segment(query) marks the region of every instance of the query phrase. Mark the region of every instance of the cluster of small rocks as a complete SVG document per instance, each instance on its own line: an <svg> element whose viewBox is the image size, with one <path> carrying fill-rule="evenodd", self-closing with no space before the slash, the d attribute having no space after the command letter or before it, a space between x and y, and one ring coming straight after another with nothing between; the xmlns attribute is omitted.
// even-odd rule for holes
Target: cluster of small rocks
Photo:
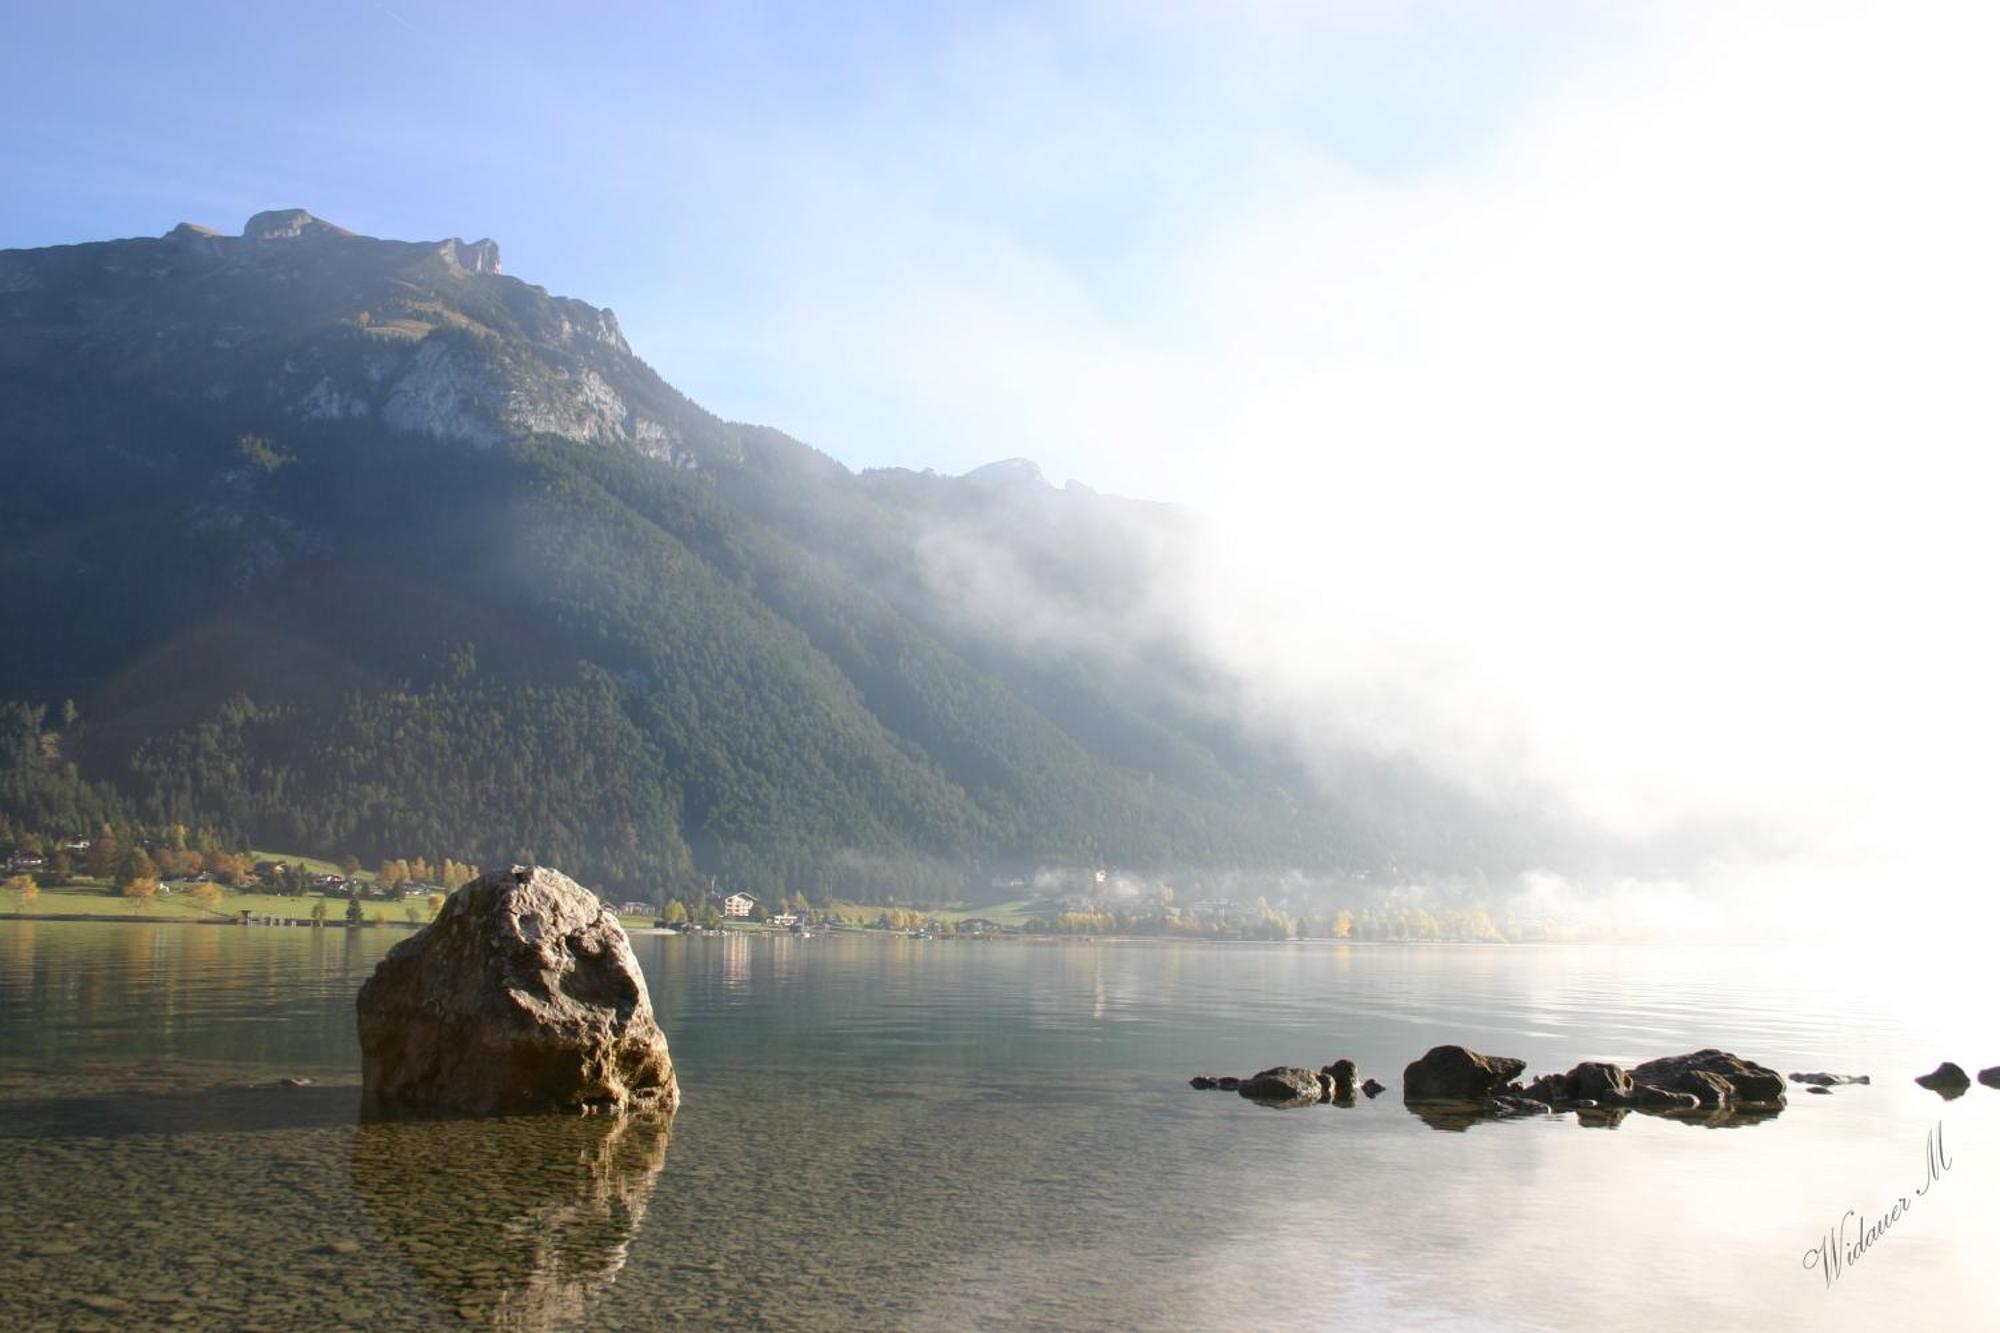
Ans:
<svg viewBox="0 0 2000 1333"><path fill-rule="evenodd" d="M1850 1085L1867 1085L1871 1081L1868 1075L1833 1074L1822 1072L1805 1073L1795 1072L1787 1076L1791 1082L1805 1085L1807 1092L1816 1095L1831 1095L1833 1086Z"/></svg>
<svg viewBox="0 0 2000 1333"><path fill-rule="evenodd" d="M1712 1124L1773 1116L1785 1107L1787 1080L1814 1095L1830 1095L1835 1087L1871 1084L1870 1075L1798 1071L1782 1077L1773 1070L1716 1048L1642 1062L1628 1070L1610 1062L1586 1061L1563 1073L1542 1074L1522 1084L1525 1062L1515 1057L1486 1055L1459 1045L1441 1045L1405 1067L1403 1102L1428 1121L1455 1129L1476 1121L1576 1111L1612 1123L1627 1112L1705 1115ZM1316 1071L1294 1066L1273 1067L1246 1078L1199 1075L1189 1080L1193 1088L1229 1090L1267 1105L1289 1107L1325 1103L1354 1105L1355 1063L1344 1058ZM1949 1060L1914 1081L1949 1100L1965 1094L1974 1079ZM2000 1089L2000 1065L1979 1071L1977 1082ZM1387 1089L1371 1077L1359 1089L1371 1099Z"/></svg>
<svg viewBox="0 0 2000 1333"><path fill-rule="evenodd" d="M1198 1075L1190 1079L1190 1085L1197 1090L1217 1089L1236 1092L1244 1098L1279 1107L1303 1106L1324 1103L1353 1105L1356 1092L1356 1067L1353 1061L1343 1058L1316 1070L1293 1066L1276 1066L1246 1077ZM1385 1090L1383 1085L1371 1078L1358 1086L1363 1095L1373 1098Z"/></svg>
<svg viewBox="0 0 2000 1333"><path fill-rule="evenodd" d="M1523 1084L1524 1061L1514 1057L1486 1055L1455 1044L1435 1047L1405 1069L1404 1102L1434 1127L1459 1129L1482 1120L1576 1112L1590 1123L1614 1124L1628 1112L1700 1115L1714 1124L1752 1120L1777 1113L1785 1106L1785 1082L1775 1071L1720 1050L1710 1049L1643 1062L1629 1070L1608 1062L1584 1062L1563 1073L1542 1074Z"/></svg>
<svg viewBox="0 0 2000 1333"><path fill-rule="evenodd" d="M1713 1048L1649 1061L1627 1070L1609 1062L1583 1062L1565 1073L1542 1075L1522 1084L1525 1062L1517 1057L1486 1055L1457 1044L1435 1047L1404 1069L1403 1101L1422 1116L1454 1123L1571 1111L1619 1113L1629 1110L1661 1113L1696 1112L1752 1117L1784 1108L1786 1081L1776 1071ZM1352 1105L1356 1090L1354 1062L1344 1059L1317 1070L1281 1065L1245 1078L1197 1076L1189 1081L1194 1088L1236 1091L1245 1098L1280 1107L1328 1103ZM1819 1086L1867 1081L1865 1076L1794 1075L1794 1080ZM1359 1090L1371 1099L1387 1089L1371 1078Z"/></svg>

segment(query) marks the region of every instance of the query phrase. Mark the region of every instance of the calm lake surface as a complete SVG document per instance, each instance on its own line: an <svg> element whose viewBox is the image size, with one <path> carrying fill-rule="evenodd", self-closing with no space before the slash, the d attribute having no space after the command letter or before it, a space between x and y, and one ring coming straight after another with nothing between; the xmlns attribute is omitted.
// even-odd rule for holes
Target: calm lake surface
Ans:
<svg viewBox="0 0 2000 1333"><path fill-rule="evenodd" d="M635 939L688 1101L671 1123L544 1119L359 1126L353 993L400 932L5 921L0 933L0 1326L15 1327L649 1327L672 1322L761 1326L1592 1329L2000 1327L2000 1092L1977 1086L1949 1103L1908 1081L1948 1057L1972 1069L2000 1062L1988 976L1917 958L1903 964L1757 949L924 942L866 937ZM1402 1065L1445 1040L1527 1059L1530 1073L1721 1046L1780 1069L1870 1073L1875 1084L1793 1099L1778 1118L1728 1129L1632 1115L1614 1129L1582 1128L1574 1115L1434 1130L1397 1100ZM1355 1106L1277 1111L1185 1086L1188 1076L1345 1058L1392 1090ZM1902 1197L1911 1207L1831 1284L1801 1259L1848 1210L1877 1219ZM1941 1126L1951 1167L1924 1193L1927 1138ZM247 1088L285 1075L316 1079L308 1089Z"/></svg>

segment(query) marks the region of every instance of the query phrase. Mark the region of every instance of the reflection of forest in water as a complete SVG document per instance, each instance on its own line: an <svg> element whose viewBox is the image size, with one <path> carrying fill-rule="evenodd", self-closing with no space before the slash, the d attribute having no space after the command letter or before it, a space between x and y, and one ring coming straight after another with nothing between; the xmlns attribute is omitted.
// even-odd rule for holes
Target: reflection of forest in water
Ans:
<svg viewBox="0 0 2000 1333"><path fill-rule="evenodd" d="M36 1089L102 1093L108 1077L123 1085L134 1078L145 1091L194 1091L231 1079L292 1075L349 1078L358 1061L351 997L378 960L403 932L252 928L164 923L160 925L10 921L0 933L0 979L13 1022L3 1023L7 1070L33 1069Z"/></svg>
<svg viewBox="0 0 2000 1333"><path fill-rule="evenodd" d="M352 1154L353 1191L381 1238L405 1258L437 1298L467 1321L505 1328L567 1326L582 1319L588 1300L613 1281L623 1266L664 1164L672 1130L669 1116L529 1117L363 1124L357 1131Z"/></svg>

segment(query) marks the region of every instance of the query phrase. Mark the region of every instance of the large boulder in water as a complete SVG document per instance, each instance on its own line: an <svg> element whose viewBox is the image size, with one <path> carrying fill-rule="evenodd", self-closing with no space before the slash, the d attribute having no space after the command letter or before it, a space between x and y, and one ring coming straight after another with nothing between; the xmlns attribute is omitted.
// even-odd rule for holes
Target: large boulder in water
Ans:
<svg viewBox="0 0 2000 1333"><path fill-rule="evenodd" d="M365 1099L375 1113L448 1112L475 1114L673 1108L679 1103L677 1081L663 1033L653 1017L646 985L621 924L593 894L551 868L492 873L457 890L430 925L391 950L359 992L358 1010Z"/></svg>
<svg viewBox="0 0 2000 1333"><path fill-rule="evenodd" d="M1481 1101L1491 1092L1507 1084L1524 1070L1525 1062L1519 1058L1484 1055L1456 1045L1433 1047L1420 1059L1408 1065L1404 1071L1403 1094L1405 1101Z"/></svg>

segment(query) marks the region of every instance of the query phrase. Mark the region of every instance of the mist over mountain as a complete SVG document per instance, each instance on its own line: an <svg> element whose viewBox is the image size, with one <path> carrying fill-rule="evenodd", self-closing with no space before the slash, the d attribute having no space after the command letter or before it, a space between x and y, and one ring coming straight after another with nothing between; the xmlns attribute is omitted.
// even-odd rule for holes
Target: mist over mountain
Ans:
<svg viewBox="0 0 2000 1333"><path fill-rule="evenodd" d="M1535 792L1477 792L1406 755L1329 745L1327 718L1277 718L1245 705L1249 682L1200 643L1175 604L1202 549L1196 514L1050 483L1020 458L952 477L898 470L856 472L776 430L718 420L632 355L613 315L504 274L495 243L380 241L290 209L256 215L237 237L185 224L162 236L0 254L0 698L38 707L9 711L3 813L24 826L81 821L113 807L141 821L203 824L300 852L538 858L610 887L645 893L719 877L754 890L801 887L870 898L969 886L1055 864L1189 875L1295 870L1361 882L1425 873L1476 882L1597 855Z"/></svg>

